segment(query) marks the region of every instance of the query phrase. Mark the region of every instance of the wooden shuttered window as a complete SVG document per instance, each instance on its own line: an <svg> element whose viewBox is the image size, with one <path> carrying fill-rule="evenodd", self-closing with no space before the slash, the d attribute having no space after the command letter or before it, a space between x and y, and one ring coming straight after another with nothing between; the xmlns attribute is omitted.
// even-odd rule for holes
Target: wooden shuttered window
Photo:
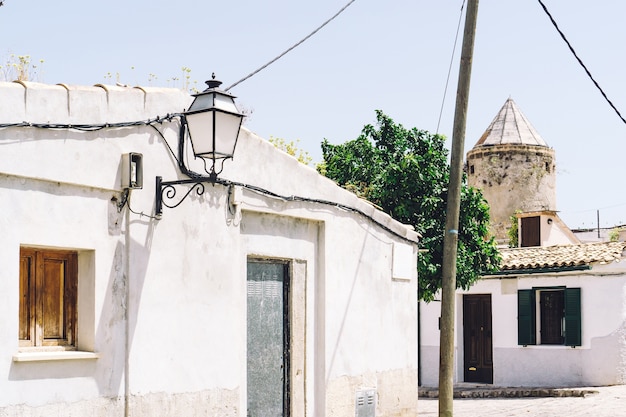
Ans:
<svg viewBox="0 0 626 417"><path fill-rule="evenodd" d="M47 250L41 250L29 248L21 248L20 255L20 297L19 320L19 338L21 347L62 346L72 347L76 345L77 301L77 253L73 251Z"/></svg>
<svg viewBox="0 0 626 417"><path fill-rule="evenodd" d="M518 345L532 345L536 344L536 333L535 302L535 290L518 290Z"/></svg>
<svg viewBox="0 0 626 417"><path fill-rule="evenodd" d="M538 292L540 303L540 343L545 344L562 345L564 342L563 332L564 302L564 289L556 289L554 290L544 290Z"/></svg>
<svg viewBox="0 0 626 417"><path fill-rule="evenodd" d="M581 288L565 288L561 289L547 288L537 288L528 290L518 290L518 345L537 345L537 308L536 297L538 292L541 303L539 307L540 321L542 332L538 343L545 344L559 344L569 346L578 346L582 345L581 328Z"/></svg>
<svg viewBox="0 0 626 417"><path fill-rule="evenodd" d="M568 346L579 346L582 344L581 319L581 288L565 288L565 306L564 321L565 325L564 344Z"/></svg>
<svg viewBox="0 0 626 417"><path fill-rule="evenodd" d="M521 247L533 247L541 245L540 230L540 216L535 216L531 217L526 217L521 219Z"/></svg>

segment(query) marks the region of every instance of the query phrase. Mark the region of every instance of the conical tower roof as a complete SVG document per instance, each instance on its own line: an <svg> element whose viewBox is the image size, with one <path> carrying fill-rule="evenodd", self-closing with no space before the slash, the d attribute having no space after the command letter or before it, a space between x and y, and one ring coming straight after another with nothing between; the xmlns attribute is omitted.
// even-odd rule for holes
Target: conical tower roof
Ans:
<svg viewBox="0 0 626 417"><path fill-rule="evenodd" d="M499 145L506 144L514 144L538 146L548 147L547 143L540 136L511 98L508 98L494 119L474 147Z"/></svg>

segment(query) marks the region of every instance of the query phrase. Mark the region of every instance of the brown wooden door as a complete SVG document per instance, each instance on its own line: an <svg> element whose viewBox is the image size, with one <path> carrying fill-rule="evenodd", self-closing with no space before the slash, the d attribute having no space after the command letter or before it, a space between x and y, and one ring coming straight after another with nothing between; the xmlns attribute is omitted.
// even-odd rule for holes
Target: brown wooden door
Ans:
<svg viewBox="0 0 626 417"><path fill-rule="evenodd" d="M491 302L491 294L481 294L475 295L464 295L463 300L464 367L464 382L493 383L492 331Z"/></svg>

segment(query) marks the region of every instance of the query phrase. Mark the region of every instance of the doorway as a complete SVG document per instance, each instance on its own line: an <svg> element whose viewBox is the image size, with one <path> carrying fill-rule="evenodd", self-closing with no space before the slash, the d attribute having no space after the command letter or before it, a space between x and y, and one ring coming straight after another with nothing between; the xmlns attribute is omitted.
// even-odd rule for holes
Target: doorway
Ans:
<svg viewBox="0 0 626 417"><path fill-rule="evenodd" d="M281 417L289 415L289 339L289 316L288 312L289 276L289 266L287 262L256 260L249 260L247 266L247 417Z"/></svg>
<svg viewBox="0 0 626 417"><path fill-rule="evenodd" d="M493 384L493 376L492 327L491 302L491 294L466 295L463 296L463 321L464 353L464 382L486 383Z"/></svg>

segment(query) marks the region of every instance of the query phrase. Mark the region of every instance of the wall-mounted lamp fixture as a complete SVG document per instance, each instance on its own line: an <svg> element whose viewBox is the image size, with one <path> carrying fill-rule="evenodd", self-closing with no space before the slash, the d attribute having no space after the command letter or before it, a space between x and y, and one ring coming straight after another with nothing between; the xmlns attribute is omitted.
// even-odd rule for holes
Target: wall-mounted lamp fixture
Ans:
<svg viewBox="0 0 626 417"><path fill-rule="evenodd" d="M549 218L548 217L547 222L550 226L553 222L553 219Z"/></svg>
<svg viewBox="0 0 626 417"><path fill-rule="evenodd" d="M238 111L234 101L234 96L227 92L219 89L221 82L216 80L214 73L212 79L206 82L208 88L202 92L194 95L195 99L188 110L183 113L181 120L182 125L179 137L179 146L181 159L179 162L182 172L191 178L187 179L172 181L162 181L162 177L156 176L156 190L155 213L157 218L161 218L163 205L170 208L176 207L196 188L196 195L202 195L204 191L204 183L215 183L223 168L224 161L233 157L241 125L244 115ZM206 176L193 173L184 166L182 154L186 131L187 131L194 156L203 160ZM170 205L163 200L164 194L167 200L173 200L176 193L174 186L182 184L194 184L179 201Z"/></svg>

